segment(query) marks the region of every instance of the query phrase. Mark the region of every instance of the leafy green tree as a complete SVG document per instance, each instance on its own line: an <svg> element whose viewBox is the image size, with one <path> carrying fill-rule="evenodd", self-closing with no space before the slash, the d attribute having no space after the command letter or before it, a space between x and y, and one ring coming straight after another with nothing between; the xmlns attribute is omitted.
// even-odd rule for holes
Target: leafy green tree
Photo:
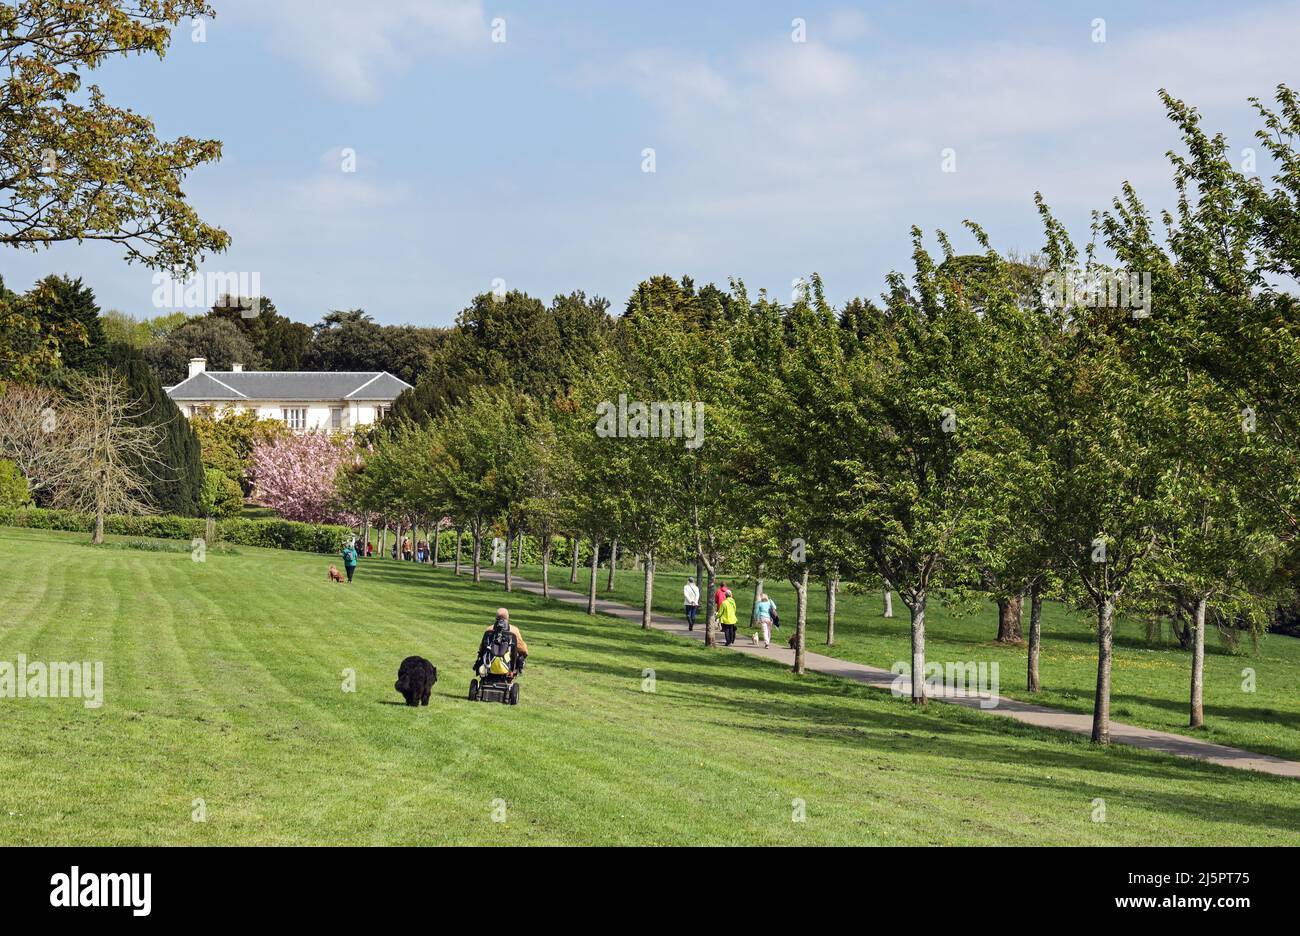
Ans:
<svg viewBox="0 0 1300 936"><path fill-rule="evenodd" d="M575 382L605 351L611 327L606 300L579 292L556 297L549 307L523 292L511 291L501 295L487 293L477 296L458 317L456 327L435 347L420 375L414 389L403 394L394 404L393 416L425 421L467 397L474 386L507 387L540 401L550 401L569 393Z"/></svg>
<svg viewBox="0 0 1300 936"><path fill-rule="evenodd" d="M313 370L336 371L386 371L413 385L428 367L433 354L443 341L446 332L441 329L381 325L361 309L328 312L313 328L310 347L302 359L305 367Z"/></svg>
<svg viewBox="0 0 1300 936"><path fill-rule="evenodd" d="M226 319L203 316L188 321L173 330L162 340L148 346L143 354L165 384L172 386L188 377L188 363L191 358L203 357L209 370L229 370L237 363L250 370L260 369L263 363L259 354L246 334L234 323Z"/></svg>
<svg viewBox="0 0 1300 936"><path fill-rule="evenodd" d="M1058 568L1064 569L1070 592L1091 608L1097 620L1098 668L1092 735L1094 743L1109 744L1114 615L1122 600L1134 600L1154 584L1154 557L1163 520L1170 515L1172 493L1167 443L1170 399L1150 393L1129 349L1136 343L1133 332L1148 326L1128 308L1087 303L1069 308L1069 323L1053 385L1054 431L1046 447L1055 477L1055 493L1046 518ZM1078 255L1066 232L1038 197L1048 239L1044 256L1051 273L1068 278L1076 275Z"/></svg>
<svg viewBox="0 0 1300 936"><path fill-rule="evenodd" d="M991 527L1010 525L1007 516L1014 502L1018 438L987 404L1001 389L986 371L981 351L993 333L983 327L981 315L950 277L940 275L914 228L914 289L898 274L890 275L884 321L871 339L870 351L856 359L870 364L854 370L860 404L844 437L848 439L846 503L840 514L853 538L864 545L874 569L895 586L911 613L911 678L913 702L925 702L925 611L932 592L941 585L959 595L983 557Z"/></svg>
<svg viewBox="0 0 1300 936"><path fill-rule="evenodd" d="M1130 185L1101 217L1100 229L1121 263L1152 278L1153 314L1129 334L1131 357L1151 398L1160 401L1168 465L1169 513L1162 520L1157 548L1160 587L1191 621L1192 665L1189 718L1192 728L1204 724L1203 702L1205 634L1209 610L1262 627L1265 616L1262 587L1269 574L1282 530L1255 489L1257 479L1269 471L1276 447L1259 438L1248 409L1240 410L1243 362L1225 351L1243 325L1255 331L1261 325L1257 312L1267 288L1265 264L1257 263L1258 225L1252 211L1251 186L1234 166L1223 134L1210 137L1200 127L1198 113L1163 92L1165 106L1183 134L1187 155L1171 154L1179 198L1176 213L1165 213L1166 245L1158 244L1148 212Z"/></svg>
<svg viewBox="0 0 1300 936"><path fill-rule="evenodd" d="M200 512L205 516L222 519L238 516L242 510L243 498L239 485L223 472L214 468L204 468L204 480L200 495Z"/></svg>
<svg viewBox="0 0 1300 936"><path fill-rule="evenodd" d="M808 591L811 574L836 577L850 559L843 527L835 517L845 483L841 460L848 457L847 436L851 411L857 408L860 385L853 381L854 368L864 363L853 355L854 336L840 327L837 316L825 299L821 278L814 274L787 311L763 296L754 308L761 333L751 344L742 367L758 397L752 455L763 469L758 499L767 536L765 570L787 576L795 590L794 629L795 673L805 672Z"/></svg>
<svg viewBox="0 0 1300 936"><path fill-rule="evenodd" d="M105 340L110 344L127 344L139 350L147 346L152 339L147 324L120 310L110 309L101 314L101 319Z"/></svg>
<svg viewBox="0 0 1300 936"><path fill-rule="evenodd" d="M564 499L566 493L572 487L575 467L572 460L572 450L566 445L552 413L545 407L534 405L525 439L527 450L523 456L524 476L522 511L525 526L534 533L540 543L543 597L550 594L549 576L553 547L557 534L567 529L569 520Z"/></svg>
<svg viewBox="0 0 1300 936"><path fill-rule="evenodd" d="M82 76L114 57L148 53L163 57L174 29L185 18L213 16L212 7L202 0L87 0L73 4L46 0L15 0L0 7L0 47L8 72L0 92L0 243L34 249L65 241L105 241L124 246L126 258L157 268L193 269L199 255L224 250L230 241L227 233L202 221L185 199L181 184L191 169L220 158L220 143L183 137L169 143L158 139L149 118L109 104L98 85L82 86Z"/></svg>
<svg viewBox="0 0 1300 936"><path fill-rule="evenodd" d="M8 289L0 277L0 380L30 381L48 378L61 367L64 351L86 343L87 337L84 328L75 320L51 321L43 318L30 293L19 295Z"/></svg>
<svg viewBox="0 0 1300 936"><path fill-rule="evenodd" d="M294 371L302 370L309 354L313 333L309 326L293 321L278 313L273 301L268 297L258 297L256 314L250 314L253 310L249 303L247 308L241 307L238 301L220 299L207 314L211 317L228 320L240 328L248 338L261 361L261 366L268 370Z"/></svg>
<svg viewBox="0 0 1300 936"><path fill-rule="evenodd" d="M444 414L432 425L440 452L432 468L432 480L440 493L438 499L469 528L473 539L473 577L476 582L481 580L482 548L484 537L512 505L519 503L524 471L521 439L515 412L507 399L483 389L473 389L466 400Z"/></svg>
<svg viewBox="0 0 1300 936"><path fill-rule="evenodd" d="M47 334L77 334L77 340L65 340L60 343L60 357L62 366L76 371L93 371L107 361L108 350L106 337L93 291L78 278L51 275L38 282L28 294L28 301Z"/></svg>
<svg viewBox="0 0 1300 936"><path fill-rule="evenodd" d="M700 337L683 301L684 293L671 278L661 277L642 284L630 299L628 311L617 324L611 340L616 353L608 358L609 366L593 369L599 378L590 389L590 399L598 398L593 457L602 460L613 510L613 530L619 541L643 555L642 627L651 626L655 566L663 551L680 545L690 517L690 499L681 497L693 471L704 468L703 447L720 454L725 446L721 436L710 438L708 416L720 418L724 396L706 387L727 366ZM713 634L706 621L706 641ZM626 411L626 426L617 425Z"/></svg>

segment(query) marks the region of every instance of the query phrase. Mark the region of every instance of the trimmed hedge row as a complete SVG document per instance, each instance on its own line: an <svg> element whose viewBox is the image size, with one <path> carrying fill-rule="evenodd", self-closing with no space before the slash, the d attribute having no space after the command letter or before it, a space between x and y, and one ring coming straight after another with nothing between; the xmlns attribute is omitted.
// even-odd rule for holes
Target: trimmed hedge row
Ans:
<svg viewBox="0 0 1300 936"><path fill-rule="evenodd" d="M233 518L215 521L217 542L330 554L338 552L344 542L354 532L347 527L335 525L314 525L286 520ZM162 539L191 540L205 535L207 521L201 518L189 518L167 515L110 515L105 517L105 531L112 534ZM91 532L94 526L93 514L64 510L31 508L27 509L0 509L0 525L36 529Z"/></svg>

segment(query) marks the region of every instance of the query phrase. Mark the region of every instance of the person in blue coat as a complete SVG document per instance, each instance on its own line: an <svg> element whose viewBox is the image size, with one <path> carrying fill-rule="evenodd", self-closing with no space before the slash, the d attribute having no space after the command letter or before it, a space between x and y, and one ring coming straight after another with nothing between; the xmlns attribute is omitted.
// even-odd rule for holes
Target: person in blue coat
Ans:
<svg viewBox="0 0 1300 936"><path fill-rule="evenodd" d="M355 547L352 542L348 542L343 548L342 553L342 557L348 582L352 582L355 570L358 560L358 555Z"/></svg>

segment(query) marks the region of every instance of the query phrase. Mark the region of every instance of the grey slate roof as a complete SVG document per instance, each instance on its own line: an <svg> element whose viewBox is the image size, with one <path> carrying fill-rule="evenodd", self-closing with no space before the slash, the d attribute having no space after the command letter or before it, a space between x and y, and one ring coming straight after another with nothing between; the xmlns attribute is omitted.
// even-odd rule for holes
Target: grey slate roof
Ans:
<svg viewBox="0 0 1300 936"><path fill-rule="evenodd" d="M412 386L386 372L365 372L203 371L166 390L172 400L185 401L227 400L232 401L340 401L347 400L390 401Z"/></svg>

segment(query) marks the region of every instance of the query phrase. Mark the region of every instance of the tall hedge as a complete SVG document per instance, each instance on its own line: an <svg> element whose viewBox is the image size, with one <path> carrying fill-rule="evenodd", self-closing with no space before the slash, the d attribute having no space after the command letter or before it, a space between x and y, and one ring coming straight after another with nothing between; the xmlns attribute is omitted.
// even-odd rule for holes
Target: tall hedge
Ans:
<svg viewBox="0 0 1300 936"><path fill-rule="evenodd" d="M166 394L160 381L138 350L128 345L119 343L112 346L109 353L109 364L127 383L133 396L140 401L141 422L158 426L163 431L159 463L143 468L150 485L150 499L154 509L162 513L198 517L201 513L204 474L199 440L181 411Z"/></svg>
<svg viewBox="0 0 1300 936"><path fill-rule="evenodd" d="M349 527L334 525L314 525L283 520L231 518L215 521L216 542L321 553L336 553L354 533ZM199 518L158 515L110 515L105 518L105 531L110 534L161 539L188 540L206 536L206 520ZM0 507L0 526L90 533L96 519L92 514L68 510L30 508L17 510Z"/></svg>

